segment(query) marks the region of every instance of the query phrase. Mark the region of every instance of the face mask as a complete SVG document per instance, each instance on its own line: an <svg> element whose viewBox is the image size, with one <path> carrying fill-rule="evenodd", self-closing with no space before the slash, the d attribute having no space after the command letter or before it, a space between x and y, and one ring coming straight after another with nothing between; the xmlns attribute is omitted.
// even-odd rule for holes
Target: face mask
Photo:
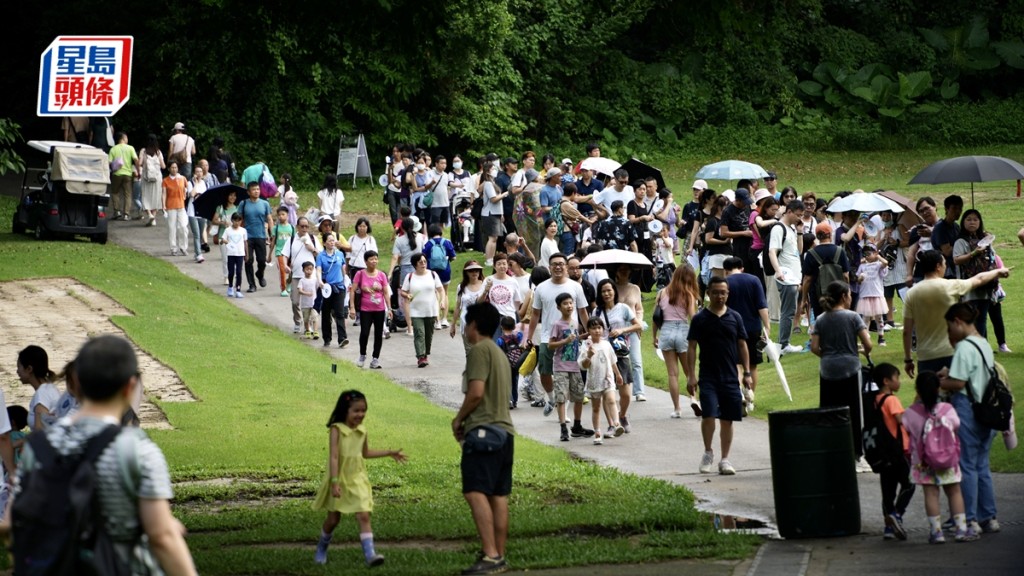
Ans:
<svg viewBox="0 0 1024 576"><path fill-rule="evenodd" d="M894 226L894 222L890 220L891 221L884 222L884 227L887 228L891 228Z"/></svg>
<svg viewBox="0 0 1024 576"><path fill-rule="evenodd" d="M461 169L462 167L462 162L458 162L458 161L453 163L453 168L456 169Z"/></svg>
<svg viewBox="0 0 1024 576"><path fill-rule="evenodd" d="M489 173L492 178L496 177L498 173L498 170L494 168L492 168Z"/></svg>
<svg viewBox="0 0 1024 576"><path fill-rule="evenodd" d="M426 168L425 164L417 164L415 168L419 171L424 171Z"/></svg>

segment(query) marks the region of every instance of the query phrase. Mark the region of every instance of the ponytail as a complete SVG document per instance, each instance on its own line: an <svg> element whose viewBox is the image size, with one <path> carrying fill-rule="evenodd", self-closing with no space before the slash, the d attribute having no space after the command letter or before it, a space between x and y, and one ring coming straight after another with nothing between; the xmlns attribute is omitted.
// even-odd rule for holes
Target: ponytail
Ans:
<svg viewBox="0 0 1024 576"><path fill-rule="evenodd" d="M834 310L842 301L844 296L849 293L850 289L848 283L838 280L830 283L826 288L825 292L820 296L819 301L821 307L830 312Z"/></svg>

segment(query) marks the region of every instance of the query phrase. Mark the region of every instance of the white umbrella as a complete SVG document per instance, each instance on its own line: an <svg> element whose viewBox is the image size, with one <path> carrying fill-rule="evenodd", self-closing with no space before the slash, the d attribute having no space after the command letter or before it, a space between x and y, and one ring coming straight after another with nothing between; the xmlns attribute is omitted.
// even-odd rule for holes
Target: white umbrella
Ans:
<svg viewBox="0 0 1024 576"><path fill-rule="evenodd" d="M703 179L725 180L756 179L767 177L768 173L759 165L748 162L736 160L726 160L703 166L696 174L696 178Z"/></svg>
<svg viewBox="0 0 1024 576"><path fill-rule="evenodd" d="M617 170L621 167L621 164L613 159L600 157L588 157L581 162L581 169L590 170L611 176Z"/></svg>
<svg viewBox="0 0 1024 576"><path fill-rule="evenodd" d="M608 249L589 254L580 262L581 266L588 267L606 267L622 265L652 267L653 263L645 256L639 253L626 250L616 249Z"/></svg>
<svg viewBox="0 0 1024 576"><path fill-rule="evenodd" d="M890 211L897 213L903 212L904 208L894 201L880 194L872 193L854 193L842 198L836 199L828 206L827 211L833 213L851 211L856 211L864 213Z"/></svg>
<svg viewBox="0 0 1024 576"><path fill-rule="evenodd" d="M777 345L770 340L770 334L762 328L764 335L768 343L764 351L774 365L779 379L783 389L791 403L793 400L790 388L789 388L787 379L780 361L780 354Z"/></svg>

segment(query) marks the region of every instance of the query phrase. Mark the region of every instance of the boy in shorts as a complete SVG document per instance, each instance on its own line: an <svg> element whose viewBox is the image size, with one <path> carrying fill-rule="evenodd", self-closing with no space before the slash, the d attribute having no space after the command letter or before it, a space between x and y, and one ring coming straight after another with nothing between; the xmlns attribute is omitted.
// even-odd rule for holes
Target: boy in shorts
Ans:
<svg viewBox="0 0 1024 576"><path fill-rule="evenodd" d="M603 338L604 326L599 318L589 318L587 325L590 340L581 352L578 361L582 369L588 370L587 383L587 392L593 402L592 422L594 429L594 445L603 444L600 422L600 416L602 405L609 424L614 430L613 435L618 438L625 432L618 419L619 411L615 392L618 386L623 386L622 376L616 364L616 357L610 343Z"/></svg>
<svg viewBox="0 0 1024 576"><path fill-rule="evenodd" d="M574 403L582 403L584 398L584 387L578 362L579 350L579 335L575 318L576 311L574 298L568 293L562 293L555 300L562 317L553 323L548 346L553 352L553 394L561 428L560 441L569 441L568 421L566 417L566 399ZM579 427L580 423L577 419L573 427Z"/></svg>
<svg viewBox="0 0 1024 576"><path fill-rule="evenodd" d="M699 469L700 473L711 473L714 457L712 446L716 418L721 422L721 459L719 463L719 473L723 475L733 475L737 472L728 460L733 434L733 423L741 420L744 400L737 377L737 363L743 366L742 384L749 389L751 383L750 361L746 343L747 334L742 317L726 305L729 295L729 285L725 278L715 275L710 280L707 292L710 298L710 305L693 317L689 328L687 359L688 373L687 390L692 396L699 386L702 415L701 429L705 450ZM694 370L699 345L700 366L699 381Z"/></svg>

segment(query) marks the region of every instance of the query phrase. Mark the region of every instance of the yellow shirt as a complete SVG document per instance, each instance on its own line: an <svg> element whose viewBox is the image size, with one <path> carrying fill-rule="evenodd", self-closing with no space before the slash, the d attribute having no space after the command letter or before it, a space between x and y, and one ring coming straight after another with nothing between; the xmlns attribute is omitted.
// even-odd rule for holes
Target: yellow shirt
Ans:
<svg viewBox="0 0 1024 576"><path fill-rule="evenodd" d="M953 349L949 342L946 323L944 317L946 311L971 289L971 282L967 280L959 280L936 278L917 282L907 294L904 317L913 319L917 337L917 349L918 361L929 360L953 356Z"/></svg>

